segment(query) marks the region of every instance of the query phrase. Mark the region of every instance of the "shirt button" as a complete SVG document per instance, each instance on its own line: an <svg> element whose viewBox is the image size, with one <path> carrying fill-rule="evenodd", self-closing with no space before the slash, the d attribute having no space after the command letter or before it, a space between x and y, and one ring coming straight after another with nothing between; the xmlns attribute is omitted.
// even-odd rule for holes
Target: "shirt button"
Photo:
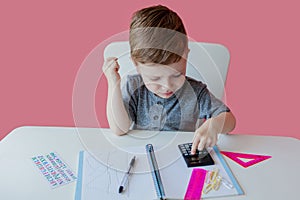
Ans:
<svg viewBox="0 0 300 200"><path fill-rule="evenodd" d="M157 102L158 105L162 105L162 102L160 101Z"/></svg>
<svg viewBox="0 0 300 200"><path fill-rule="evenodd" d="M159 119L158 118L158 116L156 115L152 118L155 120Z"/></svg>

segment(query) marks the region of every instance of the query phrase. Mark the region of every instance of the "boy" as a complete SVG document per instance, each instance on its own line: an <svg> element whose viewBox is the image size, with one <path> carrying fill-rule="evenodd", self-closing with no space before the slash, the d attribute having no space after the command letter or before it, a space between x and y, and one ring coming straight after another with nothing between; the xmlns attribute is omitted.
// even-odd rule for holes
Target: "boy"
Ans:
<svg viewBox="0 0 300 200"><path fill-rule="evenodd" d="M197 81L185 76L186 70L186 64L189 51L188 46L188 41L185 29L181 19L176 13L164 6L159 5L142 9L133 14L130 30L129 38L132 60L139 74L127 76L127 81L126 88L121 91L120 84L121 77L118 72L119 66L116 58L107 58L103 66L103 70L108 82L107 116L110 127L117 135L122 135L127 133L130 128L137 129L152 130L195 131L192 149L192 153L195 153L197 148L201 150L206 147L213 147L217 142L217 137L218 133L226 133L232 131L235 126L235 119L229 108L211 94L203 83Z"/></svg>

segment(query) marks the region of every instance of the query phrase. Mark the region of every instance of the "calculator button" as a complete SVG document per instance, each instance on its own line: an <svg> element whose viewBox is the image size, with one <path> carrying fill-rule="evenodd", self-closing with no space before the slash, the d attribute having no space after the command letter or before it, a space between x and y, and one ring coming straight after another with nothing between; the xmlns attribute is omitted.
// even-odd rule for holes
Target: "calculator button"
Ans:
<svg viewBox="0 0 300 200"><path fill-rule="evenodd" d="M196 150L196 154L193 154L192 156L191 151L192 143L184 143L186 144L182 144L178 145L180 151L188 167L192 167L209 165L213 165L215 163L206 149L204 149L201 151L200 152L197 148Z"/></svg>

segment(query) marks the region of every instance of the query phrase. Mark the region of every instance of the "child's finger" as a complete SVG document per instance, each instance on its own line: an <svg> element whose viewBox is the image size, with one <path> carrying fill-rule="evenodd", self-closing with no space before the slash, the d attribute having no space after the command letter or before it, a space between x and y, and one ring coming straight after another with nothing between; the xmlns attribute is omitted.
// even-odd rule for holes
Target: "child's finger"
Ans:
<svg viewBox="0 0 300 200"><path fill-rule="evenodd" d="M210 138L208 138L205 145L205 148L211 147L213 143L213 140Z"/></svg>
<svg viewBox="0 0 300 200"><path fill-rule="evenodd" d="M116 72L117 70L118 72L120 67L117 61L115 61L115 66L116 64L115 68Z"/></svg>
<svg viewBox="0 0 300 200"><path fill-rule="evenodd" d="M213 138L211 143L211 147L215 146L216 145L218 140L217 135L214 137Z"/></svg>
<svg viewBox="0 0 300 200"><path fill-rule="evenodd" d="M108 57L108 59L107 57L105 61L110 61L115 60L115 61L119 58L115 57Z"/></svg>
<svg viewBox="0 0 300 200"><path fill-rule="evenodd" d="M195 134L193 139L192 144L191 153L192 155L196 153L196 150L200 141L199 142L199 138L197 134Z"/></svg>
<svg viewBox="0 0 300 200"><path fill-rule="evenodd" d="M118 71L119 67L117 60L117 58L115 57L110 57L106 59L104 64L103 67L103 71L105 71L111 68L116 69L114 70Z"/></svg>
<svg viewBox="0 0 300 200"><path fill-rule="evenodd" d="M112 67L115 67L117 65L118 65L117 59L111 59L107 61L107 65L110 67L114 66Z"/></svg>
<svg viewBox="0 0 300 200"><path fill-rule="evenodd" d="M116 57L109 57L105 59L104 64L105 65L109 65L113 63L113 62L118 60L117 59Z"/></svg>
<svg viewBox="0 0 300 200"><path fill-rule="evenodd" d="M198 150L201 151L204 149L207 141L205 138L201 138L198 146Z"/></svg>

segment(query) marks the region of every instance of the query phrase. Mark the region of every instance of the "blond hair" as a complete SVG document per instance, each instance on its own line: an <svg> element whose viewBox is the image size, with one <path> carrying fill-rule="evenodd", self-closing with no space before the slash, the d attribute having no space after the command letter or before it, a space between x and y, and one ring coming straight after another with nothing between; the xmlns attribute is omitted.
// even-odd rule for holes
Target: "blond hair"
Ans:
<svg viewBox="0 0 300 200"><path fill-rule="evenodd" d="M160 5L144 8L135 12L133 15L130 27L130 32L129 39L131 51L131 55L132 59L136 62L143 63L147 63L170 64L178 62L181 58L187 46L187 41L186 31L184 27L183 23L180 17L175 12L164 6Z"/></svg>

